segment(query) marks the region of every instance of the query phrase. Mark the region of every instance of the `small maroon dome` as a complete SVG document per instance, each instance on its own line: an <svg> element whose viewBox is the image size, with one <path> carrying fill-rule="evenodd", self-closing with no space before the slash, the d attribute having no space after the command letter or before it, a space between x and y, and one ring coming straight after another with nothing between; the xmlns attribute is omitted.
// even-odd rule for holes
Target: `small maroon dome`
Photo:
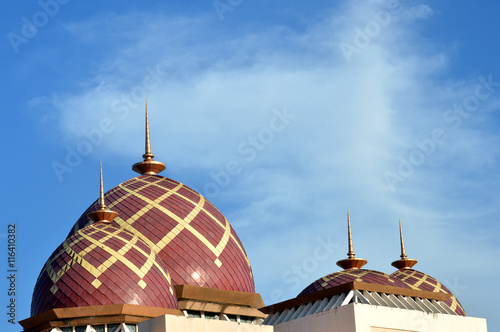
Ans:
<svg viewBox="0 0 500 332"><path fill-rule="evenodd" d="M39 276L33 294L31 310L31 315L34 316L55 308L60 308L105 305L114 304L132 304L173 309L177 308L177 302L168 271L163 263L145 242L132 233L103 222L98 222L83 228L67 238L54 252L46 263Z"/></svg>
<svg viewBox="0 0 500 332"><path fill-rule="evenodd" d="M105 194L106 205L119 214L112 223L135 234L151 247L165 264L172 277L172 284L177 285L188 285L243 292L255 292L254 282L251 267L243 246L234 230L224 216L204 197L192 189L176 181L157 175L140 175L117 186ZM98 206L97 201L85 211L73 228L69 235L92 223L86 215L90 212L96 210Z"/></svg>
<svg viewBox="0 0 500 332"><path fill-rule="evenodd" d="M424 273L411 269L401 269L391 274L391 277L395 278L400 280L411 287L411 288L416 289L423 291L451 294L452 296L447 300L444 303L454 311L457 315L466 316L465 312L463 308L456 297L452 294L450 290L434 278Z"/></svg>
<svg viewBox="0 0 500 332"><path fill-rule="evenodd" d="M354 281L389 286L407 288L411 287L403 282L384 273L372 270L360 269L348 269L330 274L315 281L303 290L298 296L302 296L338 286Z"/></svg>

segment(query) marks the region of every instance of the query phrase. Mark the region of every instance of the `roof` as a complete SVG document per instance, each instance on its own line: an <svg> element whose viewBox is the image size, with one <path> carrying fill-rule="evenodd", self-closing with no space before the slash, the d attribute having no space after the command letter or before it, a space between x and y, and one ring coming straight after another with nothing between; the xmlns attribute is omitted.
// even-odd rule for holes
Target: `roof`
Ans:
<svg viewBox="0 0 500 332"><path fill-rule="evenodd" d="M250 263L244 248L235 231L220 211L201 195L189 187L174 180L156 175L141 175L116 186L104 195L108 207L119 214L112 223L125 229L136 235L151 247L165 264L171 276L173 285L188 285L243 292L256 292ZM98 208L98 200L85 211L71 230L70 235L93 222L86 215Z"/></svg>
<svg viewBox="0 0 500 332"><path fill-rule="evenodd" d="M389 275L378 271L363 269L348 269L330 274L317 280L312 283L301 292L298 297L331 288L343 285L354 281L359 282L381 285L405 288L410 288L410 286L396 278L394 278Z"/></svg>
<svg viewBox="0 0 500 332"><path fill-rule="evenodd" d="M47 261L38 278L34 291L31 310L32 316L57 308L63 308L121 304L131 304L172 309L177 307L177 302L171 280L165 265L157 256L151 248L135 234L106 223L99 222L88 226L68 237L54 252Z"/></svg>
<svg viewBox="0 0 500 332"><path fill-rule="evenodd" d="M466 316L465 312L463 308L456 297L452 293L450 290L434 278L422 272L416 270L410 269L401 269L391 274L391 276L400 280L414 289L431 292L438 293L443 293L452 295L449 299L445 301L445 304L458 315Z"/></svg>
<svg viewBox="0 0 500 332"><path fill-rule="evenodd" d="M446 299L442 299L443 303L458 315L466 316L465 311L457 299L450 290L434 278L424 273L411 269L401 269L389 275L378 271L362 269L349 269L333 273L317 280L304 289L297 297L301 297L317 293L319 295L326 294L325 291L331 289L344 289L338 287L354 284L362 283L383 286L397 287L401 289L415 290L420 292L409 296L415 296L423 298L432 298L432 293L439 294L447 294ZM382 292L398 294L393 290L387 291L382 289ZM370 290L365 285L363 289ZM351 288L355 290L360 288Z"/></svg>

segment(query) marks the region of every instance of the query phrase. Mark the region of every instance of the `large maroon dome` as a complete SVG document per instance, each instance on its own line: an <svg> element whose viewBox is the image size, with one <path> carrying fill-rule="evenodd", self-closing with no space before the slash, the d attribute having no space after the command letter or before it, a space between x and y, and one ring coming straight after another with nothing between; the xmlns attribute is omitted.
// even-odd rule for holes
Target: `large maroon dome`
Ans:
<svg viewBox="0 0 500 332"><path fill-rule="evenodd" d="M315 281L303 290L298 296L302 296L338 286L354 281L389 286L408 288L412 288L403 282L384 273L372 270L362 269L348 269L330 274Z"/></svg>
<svg viewBox="0 0 500 332"><path fill-rule="evenodd" d="M166 265L174 285L189 285L244 292L255 292L254 282L250 264L243 246L234 230L224 216L204 197L192 189L176 181L157 175L140 175L117 186L105 194L105 200L108 207L119 214L112 223L133 233L149 245ZM96 201L81 216L70 233L70 235L93 222L86 215L99 207Z"/></svg>
<svg viewBox="0 0 500 332"><path fill-rule="evenodd" d="M38 278L32 300L31 315L34 316L55 308L60 308L105 305L114 304L130 304L166 308L177 308L177 302L168 271L163 263L146 243L140 239L137 235L104 222L98 222L83 228L67 238L54 252L47 261Z"/></svg>
<svg viewBox="0 0 500 332"><path fill-rule="evenodd" d="M400 280L414 289L431 292L436 292L440 293L451 294L452 296L447 300L444 303L449 307L458 315L465 316L465 312L463 308L455 296L451 292L451 291L438 281L434 278L426 274L416 270L410 269L401 269L391 274L391 277L395 278Z"/></svg>

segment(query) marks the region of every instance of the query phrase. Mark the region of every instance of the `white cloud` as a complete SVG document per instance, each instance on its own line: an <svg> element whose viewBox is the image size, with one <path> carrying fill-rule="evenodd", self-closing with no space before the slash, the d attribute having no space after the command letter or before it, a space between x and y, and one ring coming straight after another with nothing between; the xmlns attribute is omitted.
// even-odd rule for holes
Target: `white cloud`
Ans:
<svg viewBox="0 0 500 332"><path fill-rule="evenodd" d="M419 5L411 7L410 12L418 19L427 19L435 14L434 10L428 5L422 4L423 5Z"/></svg>

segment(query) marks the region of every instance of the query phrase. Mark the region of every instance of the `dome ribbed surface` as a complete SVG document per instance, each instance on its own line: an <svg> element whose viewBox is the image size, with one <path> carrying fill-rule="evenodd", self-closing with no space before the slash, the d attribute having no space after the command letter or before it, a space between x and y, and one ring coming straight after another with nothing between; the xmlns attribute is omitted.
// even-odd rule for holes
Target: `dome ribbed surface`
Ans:
<svg viewBox="0 0 500 332"><path fill-rule="evenodd" d="M426 274L416 270L410 269L401 269L391 274L391 276L400 280L411 287L412 289L416 289L424 291L451 294L452 296L447 300L444 303L454 311L457 315L466 316L465 312L463 308L456 297L452 294L450 290L434 278Z"/></svg>
<svg viewBox="0 0 500 332"><path fill-rule="evenodd" d="M154 250L167 267L174 285L189 285L244 292L256 292L250 264L243 246L234 230L224 216L204 197L192 189L176 181L157 175L141 175L123 183L105 193L105 200L108 207L119 215L112 223L127 230L136 235ZM92 223L87 217L88 212L97 210L97 201L84 212L71 231L69 235Z"/></svg>
<svg viewBox="0 0 500 332"><path fill-rule="evenodd" d="M303 290L298 296L302 296L338 286L354 281L389 286L407 288L411 288L410 286L400 280L389 275L378 271L362 269L348 269L330 274L315 281Z"/></svg>
<svg viewBox="0 0 500 332"><path fill-rule="evenodd" d="M177 301L166 266L151 248L135 234L106 223L100 222L88 226L69 236L54 252L47 261L38 278L34 291L30 315L34 316L55 308L60 308L105 305L114 304L133 304L147 306L167 308L177 308Z"/></svg>

